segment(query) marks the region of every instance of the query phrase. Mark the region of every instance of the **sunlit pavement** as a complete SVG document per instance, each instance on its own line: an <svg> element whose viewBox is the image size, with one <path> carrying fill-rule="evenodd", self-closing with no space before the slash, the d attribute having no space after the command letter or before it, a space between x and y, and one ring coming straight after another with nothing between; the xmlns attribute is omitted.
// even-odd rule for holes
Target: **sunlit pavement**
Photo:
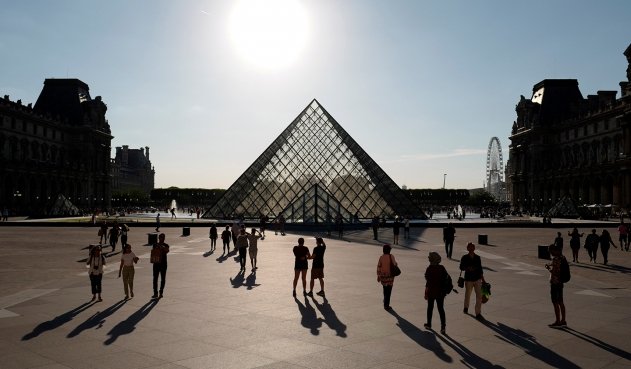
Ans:
<svg viewBox="0 0 631 369"><path fill-rule="evenodd" d="M326 297L304 298L299 291L297 299L292 298L293 260L291 249L300 235L277 236L268 231L267 238L259 243L259 270L255 273L240 274L234 255L221 256L221 243L213 254L209 253L208 228L191 228L191 236L182 237L182 228L163 228L171 248L164 299L151 301L151 266L148 260L147 232L153 229L132 227L128 239L141 260L136 269L134 298L125 302L121 279L117 278L120 254L110 255L103 283L103 303L89 303L92 296L85 266L86 246L97 241L97 228L1 227L0 234L0 368L437 368L445 367L496 368L623 368L631 367L631 296L630 289L631 253L611 248L609 265L585 263L572 266L572 279L564 288L569 328L556 330L547 326L554 320L545 261L537 258L537 246L551 243L559 230L565 235L565 248L568 253L567 229L457 228L454 256L461 256L467 241L476 242L478 234L488 234L489 245L478 245L487 281L492 284L492 297L483 309L484 323L462 313L464 291L446 296L447 335L424 329L426 302L422 299L428 250L443 253L441 228L412 228L412 240L401 239L393 251L404 273L395 281L390 312L383 310L381 285L376 282L376 265L382 242L392 242L391 229L381 230L379 242L373 241L371 230L346 234L344 240L328 239L325 260ZM442 259L455 281L459 262ZM311 235L303 235L310 249L316 245ZM433 327L439 328L438 311L434 312ZM587 262L586 252L581 248L581 262Z"/></svg>

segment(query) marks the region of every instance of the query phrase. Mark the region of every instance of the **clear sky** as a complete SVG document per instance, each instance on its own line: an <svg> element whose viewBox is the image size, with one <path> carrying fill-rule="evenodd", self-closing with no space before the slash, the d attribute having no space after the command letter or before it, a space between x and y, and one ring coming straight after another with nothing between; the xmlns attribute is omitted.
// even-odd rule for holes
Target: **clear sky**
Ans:
<svg viewBox="0 0 631 369"><path fill-rule="evenodd" d="M486 149L492 136L500 137L505 163L508 157L509 136L520 94L529 98L534 84L547 78L577 78L584 97L599 90L618 90L618 82L625 80L627 63L622 53L631 42L631 0L459 1L307 0L258 0L270 6L232 1L161 0L141 1L118 0L98 1L71 0L3 1L0 12L0 94L34 104L46 78L78 78L90 85L91 97L102 96L108 107L107 115L113 134L112 148L126 144L133 148L149 146L156 173L156 187L228 188L314 97L318 100L397 184L413 188L441 188L445 172L447 188L481 188L485 175ZM279 1L282 11L270 12Z"/></svg>

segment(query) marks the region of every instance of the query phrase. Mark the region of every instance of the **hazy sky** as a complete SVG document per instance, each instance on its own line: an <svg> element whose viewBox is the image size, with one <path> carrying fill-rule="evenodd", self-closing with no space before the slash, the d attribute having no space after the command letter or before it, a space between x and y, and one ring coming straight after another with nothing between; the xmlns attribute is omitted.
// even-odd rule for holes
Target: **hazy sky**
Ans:
<svg viewBox="0 0 631 369"><path fill-rule="evenodd" d="M46 78L77 78L89 84L91 96L103 96L113 136L112 147L128 145L132 148L149 146L156 173L156 187L228 188L314 97L318 100L397 184L415 188L442 188L444 172L448 188L480 188L485 178L486 149L492 136L500 137L506 163L510 132L520 94L529 98L534 84L547 78L576 78L584 96L603 90L619 90L618 82L625 80L627 63L622 53L631 42L631 1L550 1L461 1L305 0L283 7L301 11L258 25L259 20L277 16L248 3L240 7L246 16L235 16L237 1L150 0L3 1L0 13L0 95L10 94L12 100L35 103ZM261 39L247 44L247 31L255 31L254 38L264 35L270 25L286 39L277 46L260 49ZM295 52L278 63L286 45Z"/></svg>

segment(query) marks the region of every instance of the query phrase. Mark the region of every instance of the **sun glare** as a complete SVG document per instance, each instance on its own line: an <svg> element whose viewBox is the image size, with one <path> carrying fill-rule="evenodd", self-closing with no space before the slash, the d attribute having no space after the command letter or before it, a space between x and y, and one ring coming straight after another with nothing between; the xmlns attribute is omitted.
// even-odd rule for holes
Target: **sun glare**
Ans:
<svg viewBox="0 0 631 369"><path fill-rule="evenodd" d="M304 7L296 0L241 0L235 6L232 12L229 25L232 41L239 54L248 62L265 69L278 69L292 64L299 56L306 45L308 33L308 20Z"/></svg>

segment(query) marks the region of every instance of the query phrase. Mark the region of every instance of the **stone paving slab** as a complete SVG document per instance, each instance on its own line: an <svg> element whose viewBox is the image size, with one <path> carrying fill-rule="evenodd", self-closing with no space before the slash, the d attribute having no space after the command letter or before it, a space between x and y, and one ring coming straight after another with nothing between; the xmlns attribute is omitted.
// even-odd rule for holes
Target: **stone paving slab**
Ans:
<svg viewBox="0 0 631 369"><path fill-rule="evenodd" d="M240 275L235 255L222 256L220 250L210 254L206 228L191 228L191 235L183 238L179 228L164 228L171 249L164 299L151 301L151 274L145 230L131 227L129 241L141 259L136 270L134 299L123 301L122 281L116 277L121 254L110 253L103 283L103 302L93 304L85 268L86 246L97 241L94 228L1 227L0 231L0 313L0 356L0 368L454 368L631 368L631 293L630 288L631 253L611 248L609 264L572 264L572 279L565 289L569 328L553 330L546 325L554 320L544 260L537 259L536 245L550 243L559 231L566 235L568 229L524 228L458 228L454 256L462 256L467 241L476 241L478 233L488 234L490 245L478 245L487 280L493 285L491 301L483 306L484 322L462 313L464 290L446 297L447 335L424 329L426 302L422 299L428 251L443 252L441 228L412 229L412 239L400 241L393 251L404 273L395 280L391 313L382 309L381 287L374 274L382 243L392 241L391 230L383 229L377 242L370 231L357 231L346 234L344 240L328 239L325 260L326 298L291 297L293 258L291 250L299 236L304 236L308 247L316 246L311 234L276 236L271 233L259 244L259 271ZM458 274L458 260L442 260L455 281ZM438 312L434 313L434 326L439 327Z"/></svg>

